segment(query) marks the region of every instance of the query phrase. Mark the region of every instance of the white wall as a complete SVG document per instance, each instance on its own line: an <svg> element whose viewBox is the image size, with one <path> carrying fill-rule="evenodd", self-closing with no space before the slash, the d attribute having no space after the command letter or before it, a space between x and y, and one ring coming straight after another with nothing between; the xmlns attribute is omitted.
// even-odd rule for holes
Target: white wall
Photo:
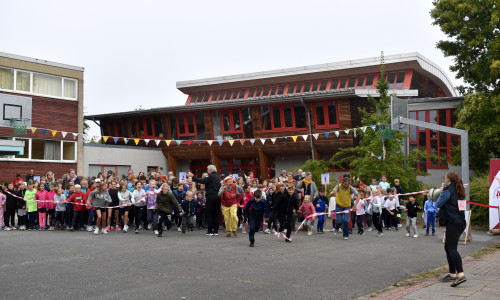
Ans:
<svg viewBox="0 0 500 300"><path fill-rule="evenodd" d="M146 172L148 166L158 166L161 173L165 175L168 171L168 161L159 148L151 148L139 147L102 144L84 144L83 176L96 175L94 174L89 174L89 165L93 164L98 165L130 165L136 175L140 171Z"/></svg>

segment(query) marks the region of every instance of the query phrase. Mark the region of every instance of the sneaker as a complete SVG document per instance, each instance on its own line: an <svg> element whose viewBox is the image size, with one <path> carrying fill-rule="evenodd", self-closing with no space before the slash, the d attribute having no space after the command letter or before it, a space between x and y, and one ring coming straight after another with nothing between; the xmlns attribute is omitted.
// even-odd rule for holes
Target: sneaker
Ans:
<svg viewBox="0 0 500 300"><path fill-rule="evenodd" d="M135 229L135 234L138 234L139 232L139 230L137 229Z"/></svg>
<svg viewBox="0 0 500 300"><path fill-rule="evenodd" d="M267 230L264 230L265 235L266 234L270 234L271 231L269 229L265 229Z"/></svg>
<svg viewBox="0 0 500 300"><path fill-rule="evenodd" d="M372 229L373 228L369 227L365 230L368 231L372 231Z"/></svg>
<svg viewBox="0 0 500 300"><path fill-rule="evenodd" d="M410 233L406 233L406 235L404 236L409 237L410 235Z"/></svg>
<svg viewBox="0 0 500 300"><path fill-rule="evenodd" d="M147 230L151 230L152 228L152 224L149 224L147 228L149 229Z"/></svg>
<svg viewBox="0 0 500 300"><path fill-rule="evenodd" d="M456 278L450 286L453 287L455 287L467 281L467 279L464 274L464 276L458 277Z"/></svg>
<svg viewBox="0 0 500 300"><path fill-rule="evenodd" d="M360 233L360 235L364 235L366 233L364 231Z"/></svg>
<svg viewBox="0 0 500 300"><path fill-rule="evenodd" d="M227 237L231 237L231 233L227 233L226 236Z"/></svg>
<svg viewBox="0 0 500 300"><path fill-rule="evenodd" d="M96 235L99 234L99 229L97 226L94 231L95 236Z"/></svg>
<svg viewBox="0 0 500 300"><path fill-rule="evenodd" d="M219 234L218 233L214 233L213 236L218 236Z"/></svg>
<svg viewBox="0 0 500 300"><path fill-rule="evenodd" d="M160 233L156 236L158 237L162 237L162 233Z"/></svg>
<svg viewBox="0 0 500 300"><path fill-rule="evenodd" d="M107 229L104 229L103 227L102 232L103 234L107 234L108 233Z"/></svg>
<svg viewBox="0 0 500 300"><path fill-rule="evenodd" d="M206 233L206 236L213 236L213 233Z"/></svg>
<svg viewBox="0 0 500 300"><path fill-rule="evenodd" d="M343 229L342 231L342 228L339 228L338 232L341 233L342 233Z"/></svg>
<svg viewBox="0 0 500 300"><path fill-rule="evenodd" d="M108 231L110 230L110 226L106 226L105 230Z"/></svg>
<svg viewBox="0 0 500 300"><path fill-rule="evenodd" d="M13 229L11 227L7 227L3 230L9 231Z"/></svg>
<svg viewBox="0 0 500 300"><path fill-rule="evenodd" d="M348 237L344 237L344 240L348 240L349 238Z"/></svg>
<svg viewBox="0 0 500 300"><path fill-rule="evenodd" d="M310 231L306 234L309 236L313 235L312 234L312 231Z"/></svg>
<svg viewBox="0 0 500 300"><path fill-rule="evenodd" d="M240 224L239 227L239 229L242 229L243 228L243 224Z"/></svg>
<svg viewBox="0 0 500 300"><path fill-rule="evenodd" d="M154 233L155 235L159 235L159 234L158 230L155 230Z"/></svg>
<svg viewBox="0 0 500 300"><path fill-rule="evenodd" d="M323 230L319 230L318 234L323 234L325 232Z"/></svg>
<svg viewBox="0 0 500 300"><path fill-rule="evenodd" d="M180 232L182 231L180 227L177 227L177 231Z"/></svg>
<svg viewBox="0 0 500 300"><path fill-rule="evenodd" d="M70 226L69 231L73 232L75 230L73 229L75 228L71 227Z"/></svg>
<svg viewBox="0 0 500 300"><path fill-rule="evenodd" d="M432 236L435 236L435 232L432 232Z"/></svg>
<svg viewBox="0 0 500 300"><path fill-rule="evenodd" d="M110 230L114 230L115 229L113 225L112 227L111 225Z"/></svg>
<svg viewBox="0 0 500 300"><path fill-rule="evenodd" d="M121 230L120 226L116 226L116 231L121 231Z"/></svg>
<svg viewBox="0 0 500 300"><path fill-rule="evenodd" d="M233 235L236 236L237 236L237 231L233 231Z"/></svg>
<svg viewBox="0 0 500 300"><path fill-rule="evenodd" d="M456 280L458 278L455 276L450 276L450 274L447 274L446 276L440 279L440 282L448 282Z"/></svg>
<svg viewBox="0 0 500 300"><path fill-rule="evenodd" d="M337 235L337 231L333 230L334 235Z"/></svg>
<svg viewBox="0 0 500 300"><path fill-rule="evenodd" d="M395 231L399 231L399 227L398 229L396 226Z"/></svg>
<svg viewBox="0 0 500 300"><path fill-rule="evenodd" d="M385 235L382 233L380 233L380 237L383 237Z"/></svg>
<svg viewBox="0 0 500 300"><path fill-rule="evenodd" d="M401 228L402 226L402 224L398 224L397 227Z"/></svg>
<svg viewBox="0 0 500 300"><path fill-rule="evenodd" d="M418 234L414 234L413 236L414 238L418 238Z"/></svg>
<svg viewBox="0 0 500 300"><path fill-rule="evenodd" d="M250 242L249 247L254 247L254 242Z"/></svg>
<svg viewBox="0 0 500 300"><path fill-rule="evenodd" d="M93 230L92 226L87 226L87 231L90 232Z"/></svg>
<svg viewBox="0 0 500 300"><path fill-rule="evenodd" d="M291 240L287 239L285 239L285 242L289 243L293 242Z"/></svg>
<svg viewBox="0 0 500 300"><path fill-rule="evenodd" d="M426 232L425 236L429 236L429 232Z"/></svg>

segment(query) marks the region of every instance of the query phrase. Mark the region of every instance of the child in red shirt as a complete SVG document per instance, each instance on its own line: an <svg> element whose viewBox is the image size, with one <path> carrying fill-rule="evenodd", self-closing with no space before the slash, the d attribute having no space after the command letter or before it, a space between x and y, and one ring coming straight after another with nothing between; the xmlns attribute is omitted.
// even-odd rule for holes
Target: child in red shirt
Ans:
<svg viewBox="0 0 500 300"><path fill-rule="evenodd" d="M87 197L86 194L81 191L81 186L77 184L77 185L73 186L75 187L75 191L71 196L71 197L67 199L67 202L73 202L73 214L72 223L69 231L73 231L77 222L80 227L80 230L83 230L84 223L84 219L86 207L85 206L87 201Z"/></svg>
<svg viewBox="0 0 500 300"><path fill-rule="evenodd" d="M313 204L311 202L311 196L307 194L304 198L303 204L301 205L299 209L305 217L305 222L304 224L308 231L308 236L312 235L312 227L313 221L315 217L310 215L312 215L317 212L316 211Z"/></svg>

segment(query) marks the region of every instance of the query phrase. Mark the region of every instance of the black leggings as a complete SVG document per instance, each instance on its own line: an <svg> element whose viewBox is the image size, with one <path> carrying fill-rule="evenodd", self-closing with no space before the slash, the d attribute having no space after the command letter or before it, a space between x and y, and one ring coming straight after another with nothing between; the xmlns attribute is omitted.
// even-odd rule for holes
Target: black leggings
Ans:
<svg viewBox="0 0 500 300"><path fill-rule="evenodd" d="M15 221L16 209L6 209L5 213L4 214L4 222L6 227L14 226L15 225Z"/></svg>
<svg viewBox="0 0 500 300"><path fill-rule="evenodd" d="M219 225L219 220L220 216L221 206L220 198L210 199L212 198L207 198L206 206L206 210L205 211L206 215L207 227L208 233L218 233Z"/></svg>
<svg viewBox="0 0 500 300"><path fill-rule="evenodd" d="M465 224L453 224L448 222L446 225L446 230L445 237L446 239L444 248L446 253L447 259L449 266L449 274L459 273L463 272L462 261L461 257L457 250L457 247L460 236L462 235L465 229Z"/></svg>

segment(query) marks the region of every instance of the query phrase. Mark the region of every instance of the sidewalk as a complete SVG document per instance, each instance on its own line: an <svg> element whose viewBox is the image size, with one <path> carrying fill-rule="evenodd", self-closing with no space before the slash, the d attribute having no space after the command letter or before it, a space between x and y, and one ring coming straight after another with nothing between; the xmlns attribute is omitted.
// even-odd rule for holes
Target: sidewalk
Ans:
<svg viewBox="0 0 500 300"><path fill-rule="evenodd" d="M496 299L500 293L500 248L498 250L477 259L470 257L464 258L464 270L468 281L454 288L450 287L450 283L442 283L438 280L447 273L445 272L432 279L420 282L413 285L403 285L387 291L384 291L379 294L365 296L364 299L446 299Z"/></svg>

